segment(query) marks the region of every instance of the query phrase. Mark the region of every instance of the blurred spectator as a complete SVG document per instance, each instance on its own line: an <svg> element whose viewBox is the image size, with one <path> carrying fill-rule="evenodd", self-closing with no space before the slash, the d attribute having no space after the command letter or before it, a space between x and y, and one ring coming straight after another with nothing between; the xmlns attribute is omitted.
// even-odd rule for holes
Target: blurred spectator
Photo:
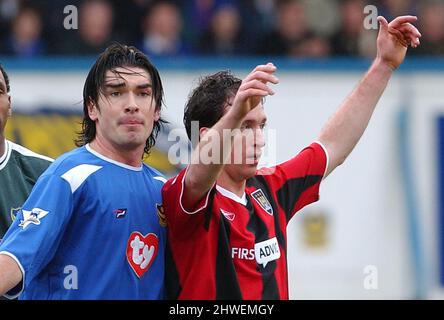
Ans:
<svg viewBox="0 0 444 320"><path fill-rule="evenodd" d="M20 1L18 0L2 0L0 3L0 16L2 21L10 22L18 13L20 6Z"/></svg>
<svg viewBox="0 0 444 320"><path fill-rule="evenodd" d="M78 55L94 55L103 51L111 41L119 39L114 38L112 33L113 27L113 17L114 13L111 4L105 0L85 0L81 5L79 9L79 17L78 30L66 32L67 37L73 35L72 39L66 40L61 44L60 51L62 53Z"/></svg>
<svg viewBox="0 0 444 320"><path fill-rule="evenodd" d="M235 0L188 0L186 1L180 1L180 9L183 15L184 19L184 35L188 42L194 47L198 47L198 43L196 43L210 27L212 17L217 7L219 6L236 2Z"/></svg>
<svg viewBox="0 0 444 320"><path fill-rule="evenodd" d="M331 37L335 33L336 33L341 24L339 13L339 8L338 1L332 0L301 0L301 2L304 7L305 16L307 23L308 28L317 34L327 37Z"/></svg>
<svg viewBox="0 0 444 320"><path fill-rule="evenodd" d="M116 18L114 28L124 40L125 44L132 45L136 45L139 40L143 37L141 26L144 16L147 11L153 4L156 0L129 0L125 1L119 0L111 0L114 8L114 12L118 13L119 17L125 17L123 18Z"/></svg>
<svg viewBox="0 0 444 320"><path fill-rule="evenodd" d="M248 3L248 2L252 3L254 7L254 11L258 13L260 17L259 21L263 28L269 30L273 27L274 20L276 11L276 7L275 2L274 0L270 1L271 0L252 0L248 1L241 1L244 3ZM248 14L248 12L245 12L246 17ZM257 20L256 23L258 22Z"/></svg>
<svg viewBox="0 0 444 320"><path fill-rule="evenodd" d="M0 2L0 42L1 44L1 40L5 39L8 34L9 34L10 28L10 24L13 19L17 14L19 10L20 1L18 0L3 0L1 1Z"/></svg>
<svg viewBox="0 0 444 320"><path fill-rule="evenodd" d="M35 7L27 6L21 9L13 20L10 35L6 37L5 43L3 47L2 53L8 55L14 55L20 57L31 57L40 55L45 53L45 44L42 38L42 29L43 25L40 13Z"/></svg>
<svg viewBox="0 0 444 320"><path fill-rule="evenodd" d="M44 23L42 34L45 40L48 55L49 54L65 53L59 51L64 48L66 43L72 43L76 40L72 38L78 33L78 30L72 29L68 30L64 28L64 23L67 13L64 13L64 9L68 4L80 9L81 0L65 0L61 1L47 0L39 0L33 2L38 4Z"/></svg>
<svg viewBox="0 0 444 320"><path fill-rule="evenodd" d="M421 19L418 21L422 36L421 41L421 45L417 49L415 54L430 55L444 55L444 3L441 1L434 1L423 4L420 13Z"/></svg>
<svg viewBox="0 0 444 320"><path fill-rule="evenodd" d="M256 53L268 55L282 55L298 57L322 57L329 54L330 48L326 40L310 32L306 24L304 7L300 1L294 0L282 0L277 3L277 13L274 30L265 37L262 41L259 49Z"/></svg>
<svg viewBox="0 0 444 320"><path fill-rule="evenodd" d="M210 28L204 35L199 42L199 53L209 55L240 55L248 53L248 38L243 37L241 27L241 19L239 9L233 5L224 5L217 9L212 17Z"/></svg>
<svg viewBox="0 0 444 320"><path fill-rule="evenodd" d="M323 38L314 34L315 33L311 33L306 35L302 41L297 45L291 47L290 55L295 57L316 58L321 58L329 56L331 52L331 48L327 41Z"/></svg>
<svg viewBox="0 0 444 320"><path fill-rule="evenodd" d="M242 34L249 38L250 43L256 42L265 34L269 33L272 29L274 24L276 13L276 6L275 1L265 0L246 0L242 1L237 1L236 4L240 12Z"/></svg>
<svg viewBox="0 0 444 320"><path fill-rule="evenodd" d="M145 52L148 56L173 56L187 54L190 50L184 43L181 38L182 24L182 20L179 9L174 3L167 1L160 1L155 3L146 14L143 23L143 37L140 49Z"/></svg>
<svg viewBox="0 0 444 320"><path fill-rule="evenodd" d="M375 41L377 34L376 30L366 30L364 27L364 9L365 3L361 0L344 0L340 6L340 13L342 24L340 30L332 37L332 46L334 55L345 56L373 56L376 51Z"/></svg>
<svg viewBox="0 0 444 320"><path fill-rule="evenodd" d="M0 54L28 57L45 54L94 55L102 51L113 40L137 46L151 56L172 56L196 53L208 55L268 55L302 57L324 57L328 55L354 56L373 56L375 52L374 40L377 34L374 30L365 30L363 26L365 5L376 5L379 14L385 16L390 21L396 16L408 14L418 15L418 22L424 35L421 46L410 54L442 54L442 31L440 15L442 0L257 0L76 0L0 0ZM66 15L63 11L67 5L75 5L79 10L79 30L66 30L63 23Z"/></svg>

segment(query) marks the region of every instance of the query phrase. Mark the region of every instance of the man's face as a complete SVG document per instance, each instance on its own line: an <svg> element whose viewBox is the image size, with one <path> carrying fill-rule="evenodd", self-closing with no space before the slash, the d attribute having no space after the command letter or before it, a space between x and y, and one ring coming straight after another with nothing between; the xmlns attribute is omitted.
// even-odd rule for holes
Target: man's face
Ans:
<svg viewBox="0 0 444 320"><path fill-rule="evenodd" d="M8 117L11 115L11 108L10 97L8 93L7 92L6 83L3 75L0 71L0 138L4 139L4 131Z"/></svg>
<svg viewBox="0 0 444 320"><path fill-rule="evenodd" d="M231 156L230 163L224 166L224 170L228 173L229 176L236 180L240 180L247 179L255 175L260 158L262 154L262 149L265 145L264 133L263 131L267 120L262 103L247 114L243 121L240 129L241 133L236 135L234 138Z"/></svg>
<svg viewBox="0 0 444 320"><path fill-rule="evenodd" d="M156 104L154 97L151 78L147 71L141 68L135 67L120 67L112 71L107 71L103 91L99 96L98 103L99 109L91 103L89 106L89 116L96 124L96 138L116 149L122 150L133 150L145 147L146 141L152 132L154 121L159 120L160 115L160 111L155 111Z"/></svg>

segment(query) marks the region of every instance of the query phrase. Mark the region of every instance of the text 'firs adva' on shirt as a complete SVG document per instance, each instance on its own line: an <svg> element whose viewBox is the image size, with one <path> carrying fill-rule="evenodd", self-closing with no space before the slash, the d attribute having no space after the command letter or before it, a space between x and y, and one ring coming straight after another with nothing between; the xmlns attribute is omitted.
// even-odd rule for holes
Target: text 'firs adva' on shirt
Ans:
<svg viewBox="0 0 444 320"><path fill-rule="evenodd" d="M246 181L245 197L239 197L219 186L214 186L196 207L186 211L181 200L184 185L185 169L165 184L162 191L165 213L169 227L168 238L166 281L167 297L173 299L288 299L288 282L286 232L287 224L298 210L319 199L319 187L328 166L328 155L321 143L314 142L290 160L271 168L261 168L255 176Z"/></svg>

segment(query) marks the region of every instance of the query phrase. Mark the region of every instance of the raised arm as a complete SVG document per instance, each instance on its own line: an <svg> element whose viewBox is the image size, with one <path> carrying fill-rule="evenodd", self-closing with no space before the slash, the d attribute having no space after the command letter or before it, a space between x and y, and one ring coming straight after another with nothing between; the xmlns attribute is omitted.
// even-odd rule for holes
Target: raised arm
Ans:
<svg viewBox="0 0 444 320"><path fill-rule="evenodd" d="M243 119L247 114L251 110L259 105L263 97L274 94L274 92L268 87L267 83L277 83L278 79L272 74L277 70L273 64L269 63L265 65L259 65L243 80L233 101L232 105L221 119L211 128L201 128L201 138L199 143L193 152L190 164L185 179L185 186L182 200L185 207L190 208L201 200L214 184L222 170L224 164L230 157L232 145L232 134L230 139L223 139L223 131L227 129L232 130L240 128ZM218 155L217 160L210 163L203 158L208 154L208 150Z"/></svg>
<svg viewBox="0 0 444 320"><path fill-rule="evenodd" d="M22 273L17 263L13 258L9 256L4 254L0 254L0 297L6 293L13 288L19 284L22 279Z"/></svg>
<svg viewBox="0 0 444 320"><path fill-rule="evenodd" d="M400 16L389 23L382 17L378 17L380 28L377 40L377 56L368 71L348 97L345 100L336 112L329 120L319 135L318 139L326 148L329 155L329 165L327 169L326 176L346 159L361 137L368 124L376 105L385 89L394 70L403 62L409 45L414 48L418 46L421 35L417 29L411 24L418 19L414 16Z"/></svg>

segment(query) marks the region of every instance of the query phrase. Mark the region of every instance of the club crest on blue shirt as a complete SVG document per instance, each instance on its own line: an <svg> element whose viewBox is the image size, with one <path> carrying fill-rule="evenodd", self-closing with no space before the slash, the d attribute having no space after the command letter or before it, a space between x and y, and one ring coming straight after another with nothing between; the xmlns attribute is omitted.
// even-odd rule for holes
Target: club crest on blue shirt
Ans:
<svg viewBox="0 0 444 320"><path fill-rule="evenodd" d="M123 218L126 214L127 213L127 209L125 208L119 208L121 209L117 209L113 211L117 219Z"/></svg>
<svg viewBox="0 0 444 320"><path fill-rule="evenodd" d="M260 206L263 209L270 215L273 215L273 209L270 203L266 197L264 193L261 189L258 189L251 193L251 195L254 199Z"/></svg>
<svg viewBox="0 0 444 320"><path fill-rule="evenodd" d="M23 220L20 221L19 227L21 227L24 229L30 224L40 225L41 221L39 220L46 216L49 212L39 208L34 208L30 211L23 209L21 210L23 215Z"/></svg>
<svg viewBox="0 0 444 320"><path fill-rule="evenodd" d="M12 221L16 221L14 220L18 217L17 216L21 209L21 207L17 207L19 208L11 208L10 215Z"/></svg>
<svg viewBox="0 0 444 320"><path fill-rule="evenodd" d="M157 213L159 221L159 223L162 227L166 227L167 226L167 222L165 213L164 212L164 208L162 204L160 204L156 203Z"/></svg>

